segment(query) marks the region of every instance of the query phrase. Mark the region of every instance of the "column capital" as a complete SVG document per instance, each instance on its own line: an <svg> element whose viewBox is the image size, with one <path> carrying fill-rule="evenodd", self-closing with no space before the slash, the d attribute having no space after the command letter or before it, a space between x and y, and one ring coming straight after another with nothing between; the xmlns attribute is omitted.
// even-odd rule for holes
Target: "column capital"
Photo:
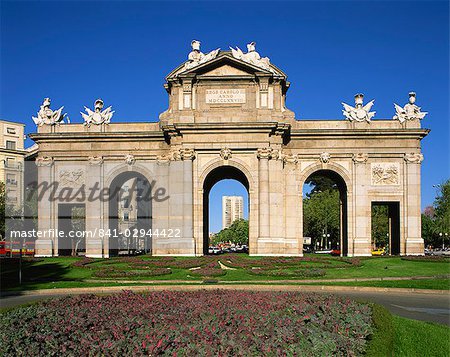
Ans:
<svg viewBox="0 0 450 357"><path fill-rule="evenodd" d="M49 167L53 165L54 161L53 157L45 156L40 156L36 158L35 163L38 167L42 167L46 166Z"/></svg>
<svg viewBox="0 0 450 357"><path fill-rule="evenodd" d="M257 155L258 159L266 159L268 160L272 158L273 153L273 149L269 147L267 148L261 148L257 150Z"/></svg>
<svg viewBox="0 0 450 357"><path fill-rule="evenodd" d="M409 153L404 155L404 160L409 164L413 163L416 164L421 164L421 163L424 159L424 158L423 154L419 153Z"/></svg>

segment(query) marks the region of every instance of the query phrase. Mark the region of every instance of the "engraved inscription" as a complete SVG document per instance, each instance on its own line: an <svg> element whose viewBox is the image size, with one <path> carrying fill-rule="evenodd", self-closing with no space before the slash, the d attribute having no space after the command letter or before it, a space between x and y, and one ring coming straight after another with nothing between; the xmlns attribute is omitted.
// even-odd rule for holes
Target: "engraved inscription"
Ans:
<svg viewBox="0 0 450 357"><path fill-rule="evenodd" d="M246 96L245 89L206 89L206 104L241 104L246 102Z"/></svg>

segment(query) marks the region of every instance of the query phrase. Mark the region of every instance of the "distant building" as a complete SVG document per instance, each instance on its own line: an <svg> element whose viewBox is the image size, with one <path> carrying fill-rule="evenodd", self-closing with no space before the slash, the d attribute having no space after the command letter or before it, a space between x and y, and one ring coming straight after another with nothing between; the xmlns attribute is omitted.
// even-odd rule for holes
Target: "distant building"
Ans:
<svg viewBox="0 0 450 357"><path fill-rule="evenodd" d="M24 166L24 157L27 153L24 149L24 124L0 120L0 181L6 184L6 203L18 207L22 206L24 190L23 182L24 180L23 174Z"/></svg>
<svg viewBox="0 0 450 357"><path fill-rule="evenodd" d="M243 196L222 196L222 221L223 223L222 228L224 229L229 227L236 220L243 218Z"/></svg>
<svg viewBox="0 0 450 357"><path fill-rule="evenodd" d="M136 186L137 185L136 178L133 178L124 183L122 187L123 194L119 203L118 210L119 223L118 225L119 233L124 234L128 230L136 229L137 221L138 210Z"/></svg>

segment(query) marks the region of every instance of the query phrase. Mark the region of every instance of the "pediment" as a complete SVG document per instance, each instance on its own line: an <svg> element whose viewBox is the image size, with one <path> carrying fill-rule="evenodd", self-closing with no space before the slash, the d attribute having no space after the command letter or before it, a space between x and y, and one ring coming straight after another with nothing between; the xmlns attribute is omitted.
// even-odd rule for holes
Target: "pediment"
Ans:
<svg viewBox="0 0 450 357"><path fill-rule="evenodd" d="M202 75L214 77L233 76L240 76L247 75L251 74L247 71L245 71L229 64L225 64L220 66L219 66L209 71L204 72Z"/></svg>
<svg viewBox="0 0 450 357"><path fill-rule="evenodd" d="M244 61L234 58L230 52L221 52L217 57L209 61L188 69L185 66L186 62L181 65L171 72L166 78L167 80L174 79L178 77L194 77L196 76L219 77L248 76L257 73L265 73L268 75L287 78L285 74L275 66L271 64L271 71L269 71Z"/></svg>

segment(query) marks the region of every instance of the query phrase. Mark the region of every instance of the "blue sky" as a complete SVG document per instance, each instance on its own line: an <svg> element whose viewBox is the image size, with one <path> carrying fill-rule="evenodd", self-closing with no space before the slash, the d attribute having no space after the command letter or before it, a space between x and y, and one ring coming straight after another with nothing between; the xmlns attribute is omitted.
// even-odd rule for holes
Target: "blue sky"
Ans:
<svg viewBox="0 0 450 357"><path fill-rule="evenodd" d="M287 106L296 113L297 119L342 119L340 101L352 102L354 93L364 92L367 100L375 99L376 118L392 118L394 101L403 105L407 100L407 93L412 90L417 91L417 104L430 113L421 124L432 131L423 142L424 161L422 175L422 206L432 203L435 193L432 186L449 177L449 6L447 1L362 1L220 2L216 1L188 2L77 1L43 2L1 1L1 73L0 118L25 123L28 134L36 129L30 117L38 110L44 96L51 96L53 108L64 105L72 121L82 121L79 111L100 97L116 111L113 121L157 121L158 115L167 107L167 96L163 87L165 75L187 58L192 38L201 40L204 52L220 47L237 46L244 48L247 42L256 41L258 51L287 73L292 84L288 93ZM224 194L237 194L231 185L219 184L214 200ZM219 214L212 223L212 228L220 227Z"/></svg>

